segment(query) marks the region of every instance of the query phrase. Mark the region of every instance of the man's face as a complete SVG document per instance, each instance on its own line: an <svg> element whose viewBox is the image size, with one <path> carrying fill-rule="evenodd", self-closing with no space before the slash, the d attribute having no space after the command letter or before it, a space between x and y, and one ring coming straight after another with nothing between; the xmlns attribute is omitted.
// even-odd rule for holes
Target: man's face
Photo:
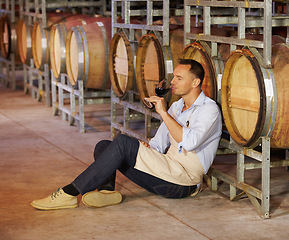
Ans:
<svg viewBox="0 0 289 240"><path fill-rule="evenodd" d="M186 65L180 64L176 66L173 73L174 76L172 82L171 80L172 93L178 96L182 96L181 97L188 94L192 91L196 84L195 82L196 76L195 78L194 74L189 71L190 67L190 65Z"/></svg>

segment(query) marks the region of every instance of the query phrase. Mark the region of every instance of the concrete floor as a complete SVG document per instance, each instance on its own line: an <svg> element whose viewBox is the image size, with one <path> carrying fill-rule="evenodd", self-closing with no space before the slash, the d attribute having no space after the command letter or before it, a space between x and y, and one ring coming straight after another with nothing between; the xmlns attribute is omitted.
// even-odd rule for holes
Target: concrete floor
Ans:
<svg viewBox="0 0 289 240"><path fill-rule="evenodd" d="M0 84L0 205L0 240L77 239L188 239L198 240L213 239L219 240L234 239L288 239L289 229L289 197L288 173L284 168L272 169L271 192L271 218L266 220L260 218L247 196L236 202L231 202L225 197L220 194L210 191L206 185L201 193L194 197L178 200L171 200L156 196L137 186L118 173L117 188L124 196L122 204L99 209L90 209L80 202L80 207L74 209L47 211L36 210L29 205L31 201L38 198L45 197L58 188L68 184L93 161L92 155L95 143L102 139L110 139L109 105L95 106L96 115L93 120L93 128L85 134L79 133L77 126L70 126L58 116L53 116L51 107L46 107L43 102L38 102L29 95L25 95L21 89L14 91ZM235 165L234 156L218 156L214 164L215 167L229 173L234 173ZM247 175L249 181L258 183L260 174L254 171ZM223 190L228 192L228 186L224 183Z"/></svg>

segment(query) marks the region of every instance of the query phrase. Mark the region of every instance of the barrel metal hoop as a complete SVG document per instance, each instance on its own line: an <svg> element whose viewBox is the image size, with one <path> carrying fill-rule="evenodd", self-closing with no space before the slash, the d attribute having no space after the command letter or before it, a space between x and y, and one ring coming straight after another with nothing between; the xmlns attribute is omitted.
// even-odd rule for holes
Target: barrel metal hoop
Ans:
<svg viewBox="0 0 289 240"><path fill-rule="evenodd" d="M160 54L162 55L158 55L159 69L159 79L160 81L164 79L166 76L166 71L164 59L164 54ZM163 51L162 47L158 38L156 37L157 38L153 38L154 45L157 50L157 52L159 52L163 53Z"/></svg>
<svg viewBox="0 0 289 240"><path fill-rule="evenodd" d="M160 32L155 30L152 30L151 33L156 36L157 40L158 38L159 43L162 43L163 42L163 38Z"/></svg>
<svg viewBox="0 0 289 240"><path fill-rule="evenodd" d="M260 94L260 103L259 107L260 111L258 113L258 117L255 130L254 131L251 138L248 140L246 146L251 146L260 137L264 127L265 119L262 113L267 111L266 100L261 96L265 96L266 94L265 90L264 77L262 73L261 66L257 58L258 56L259 58L258 54L257 57L254 54L254 49L250 49L244 48L241 50L243 54L251 64L251 65L254 70L256 77Z"/></svg>
<svg viewBox="0 0 289 240"><path fill-rule="evenodd" d="M42 56L41 60L39 59L37 59L41 61L40 64L39 62L41 70L45 69L43 68L45 63L47 63L47 52L49 48L48 39L49 35L48 37L48 31L45 30L41 25L40 23L38 26L40 28L41 36L41 42L42 52ZM49 54L48 55L49 57Z"/></svg>
<svg viewBox="0 0 289 240"><path fill-rule="evenodd" d="M87 86L86 85L88 79L89 69L89 53L88 44L84 44L87 43L87 38L84 30L82 26L78 26L79 31L81 39L77 39L79 40L79 45L80 45L82 50L83 64L82 74L80 76L80 72L78 75L80 78L77 79L79 80L83 80L84 83L83 86Z"/></svg>
<svg viewBox="0 0 289 240"><path fill-rule="evenodd" d="M104 42L105 54L105 65L104 78L102 84L102 89L106 89L105 88L109 79L109 73L108 69L109 65L108 61L109 59L109 50L108 39L107 35L106 30L103 23L101 22L96 22L96 23L100 28L102 32Z"/></svg>
<svg viewBox="0 0 289 240"><path fill-rule="evenodd" d="M120 85L118 81L117 80L117 75L115 71L115 60L114 58L116 55L117 46L120 39L122 39L124 42L126 48L128 61L132 61L133 65L134 64L133 60L134 62L133 56L135 56L134 52L132 50L131 45L129 41L125 32L124 31L120 31L115 34L114 35L111 41L110 53L109 57L112 65L109 69L111 77L111 83L114 91L117 95L118 97L123 98L126 94L127 91L122 90ZM129 91L132 86L135 73L135 65L132 66L133 69L130 69L128 65L127 87Z"/></svg>
<svg viewBox="0 0 289 240"><path fill-rule="evenodd" d="M31 32L29 24L25 21L23 21L25 25L26 32L27 50L26 55L25 64L29 65L30 64L30 60L32 57L32 45ZM24 50L22 45L22 51ZM22 29L21 30L22 32Z"/></svg>
<svg viewBox="0 0 289 240"><path fill-rule="evenodd" d="M65 58L65 42L66 32L65 35L61 34L62 32L63 34L63 29L60 24L57 24L51 27L50 37L51 35L50 44L51 44L50 49L50 59L51 65L53 72L54 76L57 78L59 77L60 73L64 73L66 69ZM58 69L56 64L57 62L56 56L55 54L58 49L55 49L55 37L57 30L58 32L59 39L60 55L60 68L58 73L57 71Z"/></svg>
<svg viewBox="0 0 289 240"><path fill-rule="evenodd" d="M156 49L157 48L158 49L157 53L158 52L162 51L162 48L156 36L157 35L151 34L153 33L149 33L142 36L139 42L139 46L137 51L136 66L136 76L137 80L136 81L139 94L142 100L145 105L146 106L151 109L153 106L152 104L148 103L143 98L148 97L148 93L144 79L144 72L143 74L144 66L145 54L149 45L149 43L153 42ZM158 56L159 68L159 79L162 79L161 80L165 77L164 66L163 56ZM162 64L162 66L159 65Z"/></svg>
<svg viewBox="0 0 289 240"><path fill-rule="evenodd" d="M45 50L45 62L43 62L42 67L43 65L42 69L44 70L44 64L45 64L49 63L50 59L50 42L49 44L50 40L50 31L48 30L44 30L46 45L45 43L46 47L44 50Z"/></svg>
<svg viewBox="0 0 289 240"><path fill-rule="evenodd" d="M263 62L263 58L257 49L253 48L250 48L250 50L254 55L259 63L263 76L265 86L266 102L266 109L264 126L261 133L261 136L266 136L270 137L272 135L273 129L275 125L277 114L277 89L273 71L271 68L265 68L262 66Z"/></svg>
<svg viewBox="0 0 289 240"><path fill-rule="evenodd" d="M128 74L127 91L129 91L132 89L136 89L136 57L138 45L138 42L132 41L130 41L126 31L123 31L126 29L122 29L119 33L123 40L125 44L127 52L128 61L129 63L132 62L132 65L128 65ZM125 94L127 93L126 91Z"/></svg>
<svg viewBox="0 0 289 240"><path fill-rule="evenodd" d="M172 75L174 67L173 62L173 58L171 50L171 47L169 46L162 46L163 60L164 58L165 68L165 74L166 78L172 79Z"/></svg>
<svg viewBox="0 0 289 240"><path fill-rule="evenodd" d="M111 61L111 68L109 68L112 88L118 97L122 97L126 94L122 90L117 80L117 75L115 71L115 61L114 57L116 56L117 45L115 44L118 43L121 38L122 38L124 42L126 42L125 35L123 32L119 32L115 34L114 35L111 41L110 53L109 57Z"/></svg>
<svg viewBox="0 0 289 240"><path fill-rule="evenodd" d="M4 58L9 59L11 50L11 40L10 38L11 34L10 21L8 15L2 15L0 19L0 37L1 51ZM4 44L5 46L4 39L5 26L7 26L8 36L9 36L8 41L8 48L6 51Z"/></svg>
<svg viewBox="0 0 289 240"><path fill-rule="evenodd" d="M65 26L64 28L64 24L60 24L62 23L56 25L56 29L58 30L59 34L60 41L60 52L61 50L60 59L60 73L65 72L66 72L66 66L65 61L66 53L65 42L67 34L67 30ZM61 34L59 33L63 33L64 34Z"/></svg>
<svg viewBox="0 0 289 240"><path fill-rule="evenodd" d="M17 33L16 24L12 22L11 23L11 52L17 54L18 54L17 39Z"/></svg>
<svg viewBox="0 0 289 240"><path fill-rule="evenodd" d="M143 74L144 65L142 64L144 61L145 56L144 52L146 52L148 46L147 42L149 37L152 38L152 34L148 34L142 36L139 42L139 46L137 51L136 66L137 67L139 66L140 68L139 75L140 73L139 77L141 80L141 84L137 79L137 85L140 96L142 98L141 94L143 93L144 97L148 96L148 93L144 83L144 72ZM138 71L137 72L138 74ZM138 79L138 76L137 77Z"/></svg>
<svg viewBox="0 0 289 240"><path fill-rule="evenodd" d="M77 77L76 79L71 79L72 82L74 82L74 84L73 86L76 90L78 87L77 81L78 79L83 80L84 70L84 53L83 48L82 41L78 41L80 40L77 38L78 35L81 36L81 34L78 28L79 27L71 27L71 30L74 34L76 39L78 54L78 70ZM72 66L70 66L70 67L72 71ZM72 76L74 78L73 73Z"/></svg>
<svg viewBox="0 0 289 240"><path fill-rule="evenodd" d="M41 43L41 48L42 54L41 59L38 58L37 51L37 47L36 42L32 48L33 58L35 58L34 61L35 66L40 69L43 70L43 68L42 68L46 62L47 58L46 54L47 56L48 43L47 36L44 29L42 28L40 23L39 22L35 22L33 28L33 37L36 41L37 29L38 27L40 31Z"/></svg>

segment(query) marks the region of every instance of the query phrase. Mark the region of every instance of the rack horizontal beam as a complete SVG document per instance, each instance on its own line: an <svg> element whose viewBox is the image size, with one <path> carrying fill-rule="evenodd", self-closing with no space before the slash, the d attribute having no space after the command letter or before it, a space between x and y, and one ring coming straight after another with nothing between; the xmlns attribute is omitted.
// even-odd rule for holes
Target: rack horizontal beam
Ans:
<svg viewBox="0 0 289 240"><path fill-rule="evenodd" d="M153 30L159 31L163 31L163 26L155 25L150 25L134 24L127 24L117 23L113 23L113 27L118 28L123 28L136 29Z"/></svg>
<svg viewBox="0 0 289 240"><path fill-rule="evenodd" d="M265 4L264 2L252 1L221 1L211 0L185 0L184 4L190 6L194 6L219 7L232 7L251 8L265 8Z"/></svg>
<svg viewBox="0 0 289 240"><path fill-rule="evenodd" d="M224 147L228 148L234 151L245 155L261 162L262 160L262 153L259 152L255 150L247 148L245 148L229 141L224 139L221 139L220 144L223 148Z"/></svg>
<svg viewBox="0 0 289 240"><path fill-rule="evenodd" d="M146 142L147 140L144 134L138 133L138 132L131 129L126 128L120 124L119 123L111 122L111 127L116 129L133 137Z"/></svg>
<svg viewBox="0 0 289 240"><path fill-rule="evenodd" d="M95 1L91 2L85 1L59 1L61 2L47 3L46 7L49 8L67 7L89 7L98 6L102 6L103 2L101 1Z"/></svg>
<svg viewBox="0 0 289 240"><path fill-rule="evenodd" d="M118 98L114 96L111 96L111 102L113 102L119 104L123 106L131 109L146 115L157 119L162 120L159 114L150 110L146 108L141 107L140 104L136 103L131 103L123 101Z"/></svg>
<svg viewBox="0 0 289 240"><path fill-rule="evenodd" d="M211 17L211 24L214 25L225 25L238 24L238 17L228 16L226 17ZM264 27L264 17L246 17L245 20L245 24L246 28ZM289 26L289 16L275 16L277 17L272 17L272 27Z"/></svg>
<svg viewBox="0 0 289 240"><path fill-rule="evenodd" d="M277 161L273 161L273 163L271 160L270 164L270 167L285 167L289 166L289 161L287 160L281 160ZM258 162L259 163L245 163L245 170L251 170L255 169L262 168L262 163Z"/></svg>
<svg viewBox="0 0 289 240"><path fill-rule="evenodd" d="M237 188L242 190L247 193L259 199L263 198L262 197L262 191L246 183L242 182L238 183L236 179L233 177L219 171L213 168L211 168L208 173L211 176L215 177L220 180L225 182Z"/></svg>
<svg viewBox="0 0 289 240"><path fill-rule="evenodd" d="M197 34L189 33L185 33L185 36L187 39L191 39L203 41L207 41L221 43L229 44L242 45L250 45L251 47L260 48L264 48L264 43L261 41L244 39L240 39L232 37L225 37L209 35Z"/></svg>

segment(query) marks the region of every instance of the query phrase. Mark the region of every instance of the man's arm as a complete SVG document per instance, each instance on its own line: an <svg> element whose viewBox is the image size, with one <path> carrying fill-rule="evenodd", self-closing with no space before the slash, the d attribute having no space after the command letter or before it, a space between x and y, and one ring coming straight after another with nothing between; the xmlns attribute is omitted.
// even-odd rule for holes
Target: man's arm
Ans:
<svg viewBox="0 0 289 240"><path fill-rule="evenodd" d="M159 114L162 117L163 121L168 129L168 130L171 135L175 140L178 143L182 141L183 131L183 127L168 113L166 109L165 104L164 98L159 97L155 96L151 96L149 99L149 101L153 103L155 107L155 109Z"/></svg>
<svg viewBox="0 0 289 240"><path fill-rule="evenodd" d="M163 122L158 129L155 135L150 141L149 143L150 147L156 150L161 153L164 153L166 149L170 144L169 136L168 133L169 133L167 128L165 124Z"/></svg>

